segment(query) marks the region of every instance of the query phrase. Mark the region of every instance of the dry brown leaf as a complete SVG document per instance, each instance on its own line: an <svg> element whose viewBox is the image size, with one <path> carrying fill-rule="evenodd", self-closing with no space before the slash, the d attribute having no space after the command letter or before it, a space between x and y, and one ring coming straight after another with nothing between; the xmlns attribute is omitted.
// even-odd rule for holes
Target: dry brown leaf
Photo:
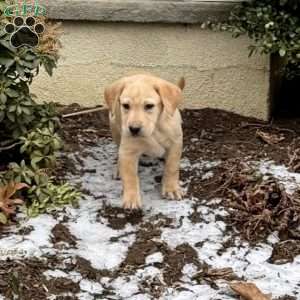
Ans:
<svg viewBox="0 0 300 300"><path fill-rule="evenodd" d="M300 168L300 148L288 147L288 153L289 161L288 165L290 170L294 172L299 172Z"/></svg>
<svg viewBox="0 0 300 300"><path fill-rule="evenodd" d="M60 39L63 33L62 27L60 22L58 23L53 23L42 17L40 17L39 20L45 27L45 31L42 35L39 40L39 43L38 50L44 54L52 55L53 56L57 58L59 57L59 52L62 47L62 45Z"/></svg>
<svg viewBox="0 0 300 300"><path fill-rule="evenodd" d="M193 276L192 279L197 281L198 283L202 284L202 281L204 281L214 288L218 288L217 283L215 283L219 280L232 281L241 280L234 272L232 268L227 268L215 269L208 267L210 266L205 266L202 270Z"/></svg>
<svg viewBox="0 0 300 300"><path fill-rule="evenodd" d="M276 179L271 176L263 176L252 167L245 165L246 164L237 160L223 163L224 171L221 178L219 192L224 199L224 203L226 207L230 208L229 215L230 222L242 233L243 237L249 241L254 242L265 239L271 231L277 231L281 234L297 228L300 224L300 192L295 191L292 195L287 193L284 186ZM234 162L234 167L231 166Z"/></svg>
<svg viewBox="0 0 300 300"><path fill-rule="evenodd" d="M284 140L286 138L282 135L278 136L279 135L273 134L269 134L271 133L264 132L260 130L257 130L256 135L260 138L265 142L270 145L273 145L278 143Z"/></svg>
<svg viewBox="0 0 300 300"><path fill-rule="evenodd" d="M241 282L234 282L236 283L231 283L229 284L230 288L238 294L245 300L272 300L271 295L264 294L257 288L255 284L251 283Z"/></svg>
<svg viewBox="0 0 300 300"><path fill-rule="evenodd" d="M12 199L12 198L17 191L22 189L26 187L28 187L28 185L23 183L17 183L11 182L5 186L0 187L0 211L1 211L7 216L8 216L15 213L16 205L18 205L23 204L23 200L18 198Z"/></svg>
<svg viewBox="0 0 300 300"><path fill-rule="evenodd" d="M232 268L223 268L219 269L208 269L206 272L206 276L212 278L216 279L216 280L220 279L229 280L227 281L233 280L237 280L238 278L236 274L234 272Z"/></svg>

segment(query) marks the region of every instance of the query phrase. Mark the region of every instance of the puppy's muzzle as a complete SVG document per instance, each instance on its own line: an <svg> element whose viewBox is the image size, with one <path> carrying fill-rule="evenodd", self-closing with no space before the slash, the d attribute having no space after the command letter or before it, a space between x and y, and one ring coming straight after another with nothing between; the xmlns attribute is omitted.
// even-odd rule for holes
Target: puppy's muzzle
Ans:
<svg viewBox="0 0 300 300"><path fill-rule="evenodd" d="M129 126L129 130L132 136L137 136L139 135L141 131L141 127L139 127Z"/></svg>

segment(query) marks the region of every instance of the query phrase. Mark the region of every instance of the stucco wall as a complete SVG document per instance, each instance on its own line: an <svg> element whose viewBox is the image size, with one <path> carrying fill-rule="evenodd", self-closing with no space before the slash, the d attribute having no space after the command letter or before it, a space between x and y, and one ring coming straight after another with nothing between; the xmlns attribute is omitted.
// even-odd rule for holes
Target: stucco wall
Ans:
<svg viewBox="0 0 300 300"><path fill-rule="evenodd" d="M50 100L66 104L77 102L85 106L92 106L102 103L104 87L116 79L128 73L143 71L149 71L157 75L174 82L181 76L185 76L187 84L185 91L185 107L192 108L212 107L233 111L248 116L266 119L268 115L269 73L269 57L257 56L249 59L247 47L250 42L245 38L233 39L229 33L202 30L199 25L192 25L120 23L108 23L76 21L64 21L64 28L62 57L58 68L50 80L43 71L33 85L33 91L42 100Z"/></svg>

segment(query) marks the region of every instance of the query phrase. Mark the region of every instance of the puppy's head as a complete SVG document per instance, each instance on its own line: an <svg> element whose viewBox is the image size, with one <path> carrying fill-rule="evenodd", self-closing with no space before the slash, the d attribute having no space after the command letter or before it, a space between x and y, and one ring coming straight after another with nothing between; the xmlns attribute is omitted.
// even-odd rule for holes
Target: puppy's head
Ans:
<svg viewBox="0 0 300 300"><path fill-rule="evenodd" d="M184 87L184 78L179 81L178 86L159 78L148 75L134 75L136 76L125 77L117 81L105 89L105 100L113 118L119 116L122 129L122 134L127 136L142 137L146 137L151 136L157 124L161 117L172 117L175 111L182 99L182 90Z"/></svg>

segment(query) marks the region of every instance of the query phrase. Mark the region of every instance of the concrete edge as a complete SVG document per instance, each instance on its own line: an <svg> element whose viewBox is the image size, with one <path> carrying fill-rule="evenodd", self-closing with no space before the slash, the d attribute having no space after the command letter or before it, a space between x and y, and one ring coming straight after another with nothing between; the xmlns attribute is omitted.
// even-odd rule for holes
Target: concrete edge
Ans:
<svg viewBox="0 0 300 300"><path fill-rule="evenodd" d="M194 24L204 22L208 20L219 21L223 21L227 19L232 8L242 1L209 1L181 0L53 0L49 1L45 0L44 4L47 8L47 14L50 19L65 20L82 20L108 22L127 22L150 23L175 23Z"/></svg>

